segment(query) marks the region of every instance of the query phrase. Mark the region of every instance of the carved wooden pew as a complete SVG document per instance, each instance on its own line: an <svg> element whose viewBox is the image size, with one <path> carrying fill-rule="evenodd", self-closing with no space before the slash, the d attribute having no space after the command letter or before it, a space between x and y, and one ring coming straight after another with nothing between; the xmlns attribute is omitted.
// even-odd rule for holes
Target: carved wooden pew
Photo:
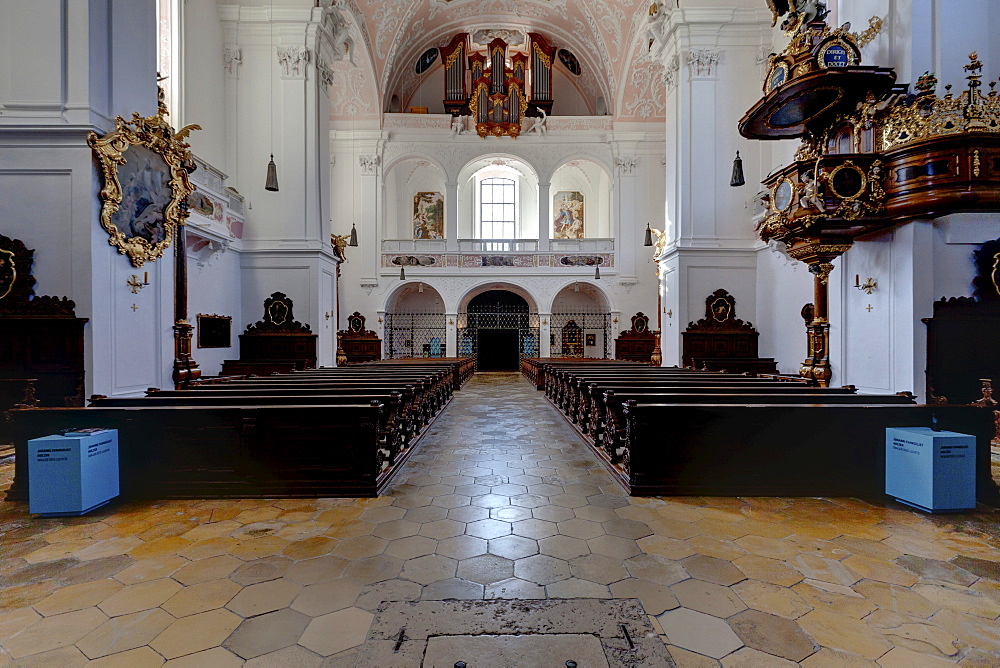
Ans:
<svg viewBox="0 0 1000 668"><path fill-rule="evenodd" d="M836 496L883 497L885 480L885 428L931 425L936 418L939 428L976 435L977 496L981 502L997 503L997 485L991 480L989 444L994 424L991 409L972 406L899 405L793 405L755 404L736 405L640 403L632 400L626 405L623 461L613 469L633 495L806 496Z"/></svg>
<svg viewBox="0 0 1000 668"><path fill-rule="evenodd" d="M625 420L625 408L629 401L644 403L675 404L734 404L753 405L758 404L779 405L784 404L807 405L916 405L915 397L908 393L893 395L860 395L847 392L771 392L767 390L760 392L745 388L732 388L723 393L700 393L690 390L681 390L671 393L656 393L644 394L640 392L625 391L620 395L611 390L597 393L603 396L596 411L588 414L589 434L596 446L604 450L612 459L617 461L622 444ZM817 391L822 388L809 388Z"/></svg>
<svg viewBox="0 0 1000 668"><path fill-rule="evenodd" d="M118 429L122 498L166 498L375 496L387 483L400 464L388 466L378 442L382 405L349 404L345 405L301 405L220 407L160 406L61 409L47 408L13 410L16 439L15 479L8 500L27 500L27 440L67 429L90 427Z"/></svg>
<svg viewBox="0 0 1000 668"><path fill-rule="evenodd" d="M694 401L712 402L715 396L725 395L746 396L808 396L817 399L833 396L856 396L854 388L822 388L772 383L762 386L747 384L742 385L723 383L708 385L645 385L629 384L616 381L610 384L589 382L583 391L573 419L585 433L589 433L597 440L606 421L612 417L607 412L613 408L615 416L620 416L621 403L629 399L645 401L667 396L683 395L698 397ZM907 403L902 398L898 403Z"/></svg>
<svg viewBox="0 0 1000 668"><path fill-rule="evenodd" d="M404 406L401 394L395 391L380 393L338 395L334 394L315 394L306 396L290 394L265 394L226 396L204 393L195 393L179 396L167 396L163 391L146 397L120 398L110 398L97 395L91 398L91 407L107 408L157 406L206 407L239 406L277 406L288 405L331 406L381 403L383 407L379 421L380 446L385 449L388 462L392 463L418 433L423 424L413 419Z"/></svg>

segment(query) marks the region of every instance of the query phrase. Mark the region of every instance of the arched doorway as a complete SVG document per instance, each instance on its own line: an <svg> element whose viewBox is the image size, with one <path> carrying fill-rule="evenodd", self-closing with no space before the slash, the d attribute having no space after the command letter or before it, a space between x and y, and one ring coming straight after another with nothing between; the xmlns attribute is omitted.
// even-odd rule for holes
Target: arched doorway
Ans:
<svg viewBox="0 0 1000 668"><path fill-rule="evenodd" d="M538 355L538 314L531 312L527 299L512 291L503 289L491 289L478 294L469 301L464 312L459 314L458 348L460 356L476 357L478 371L518 371L522 357L534 357Z"/></svg>

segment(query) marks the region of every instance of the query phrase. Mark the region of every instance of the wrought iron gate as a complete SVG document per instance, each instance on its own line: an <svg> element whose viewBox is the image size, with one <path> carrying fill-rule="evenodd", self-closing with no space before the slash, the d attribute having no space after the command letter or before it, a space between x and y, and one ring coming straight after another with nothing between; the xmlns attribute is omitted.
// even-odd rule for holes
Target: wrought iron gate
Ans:
<svg viewBox="0 0 1000 668"><path fill-rule="evenodd" d="M610 358L613 338L612 326L610 313L594 312L560 312L551 314L550 327L550 357L593 357Z"/></svg>
<svg viewBox="0 0 1000 668"><path fill-rule="evenodd" d="M458 313L458 356L476 358L478 367L478 333L479 329L500 330L518 330L518 357L521 359L539 356L539 320L538 313L525 311L523 307L513 306L494 305L488 310L475 310Z"/></svg>
<svg viewBox="0 0 1000 668"><path fill-rule="evenodd" d="M384 340L384 359L391 359L415 357L445 357L447 331L445 313L387 313L385 317Z"/></svg>

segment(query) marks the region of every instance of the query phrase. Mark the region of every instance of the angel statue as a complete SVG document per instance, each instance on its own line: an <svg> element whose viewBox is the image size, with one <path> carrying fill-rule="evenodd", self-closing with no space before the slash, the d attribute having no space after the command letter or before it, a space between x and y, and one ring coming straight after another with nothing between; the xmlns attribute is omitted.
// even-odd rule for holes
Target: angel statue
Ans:
<svg viewBox="0 0 1000 668"><path fill-rule="evenodd" d="M783 30L801 29L814 21L824 19L829 12L827 8L825 0L765 0L772 14L772 27L776 25L779 17L787 15L781 26Z"/></svg>
<svg viewBox="0 0 1000 668"><path fill-rule="evenodd" d="M527 132L541 136L547 135L547 115L544 109L539 108L538 110L541 115L535 118L534 123Z"/></svg>

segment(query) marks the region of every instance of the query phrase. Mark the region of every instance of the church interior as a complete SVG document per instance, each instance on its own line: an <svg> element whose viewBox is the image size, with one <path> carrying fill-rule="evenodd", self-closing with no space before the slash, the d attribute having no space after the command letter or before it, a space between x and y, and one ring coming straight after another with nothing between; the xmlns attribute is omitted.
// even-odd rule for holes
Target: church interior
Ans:
<svg viewBox="0 0 1000 668"><path fill-rule="evenodd" d="M0 3L0 523L0 666L948 666L1000 666L1000 346L1000 2L981 0L10 0Z"/></svg>

